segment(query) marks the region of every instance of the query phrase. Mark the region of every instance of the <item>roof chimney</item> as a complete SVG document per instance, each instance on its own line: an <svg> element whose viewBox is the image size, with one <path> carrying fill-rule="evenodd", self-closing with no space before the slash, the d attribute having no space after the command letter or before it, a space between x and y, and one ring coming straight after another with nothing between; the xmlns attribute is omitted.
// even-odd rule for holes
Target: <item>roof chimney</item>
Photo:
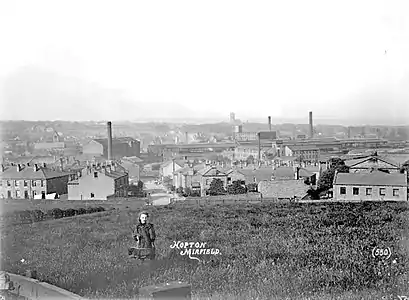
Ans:
<svg viewBox="0 0 409 300"><path fill-rule="evenodd" d="M107 122L108 140L108 160L112 160L112 124L109 120L109 122Z"/></svg>
<svg viewBox="0 0 409 300"><path fill-rule="evenodd" d="M270 132L272 130L271 123L271 116L268 116L268 120L269 130Z"/></svg>
<svg viewBox="0 0 409 300"><path fill-rule="evenodd" d="M20 172L22 169L22 165L21 164L17 164L17 172Z"/></svg>
<svg viewBox="0 0 409 300"><path fill-rule="evenodd" d="M39 168L38 164L34 164L34 168L33 166L34 170L34 172L36 172L40 169Z"/></svg>
<svg viewBox="0 0 409 300"><path fill-rule="evenodd" d="M310 111L309 114L309 120L310 134L310 138L313 138L314 133L313 132L313 122L312 111Z"/></svg>

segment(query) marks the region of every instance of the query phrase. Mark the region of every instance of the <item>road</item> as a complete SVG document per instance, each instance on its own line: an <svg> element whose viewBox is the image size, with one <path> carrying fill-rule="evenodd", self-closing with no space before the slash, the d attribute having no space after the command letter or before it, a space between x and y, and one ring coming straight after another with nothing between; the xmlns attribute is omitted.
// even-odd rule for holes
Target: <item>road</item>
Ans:
<svg viewBox="0 0 409 300"><path fill-rule="evenodd" d="M173 195L168 193L165 187L161 184L156 184L152 181L153 182L149 182L145 183L145 186L146 192L150 193L153 204L153 205L157 206L164 205L168 205L170 202L171 197L173 197Z"/></svg>

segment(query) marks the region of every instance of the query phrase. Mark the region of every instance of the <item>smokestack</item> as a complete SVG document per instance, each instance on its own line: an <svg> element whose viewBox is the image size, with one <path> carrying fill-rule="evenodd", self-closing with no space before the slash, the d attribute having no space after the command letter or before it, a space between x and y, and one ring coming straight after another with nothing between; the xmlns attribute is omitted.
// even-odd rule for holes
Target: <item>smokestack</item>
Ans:
<svg viewBox="0 0 409 300"><path fill-rule="evenodd" d="M108 138L108 160L112 160L112 124L111 122L107 122Z"/></svg>
<svg viewBox="0 0 409 300"><path fill-rule="evenodd" d="M269 130L270 132L272 130L271 123L271 116L268 116L268 120Z"/></svg>
<svg viewBox="0 0 409 300"><path fill-rule="evenodd" d="M310 134L310 138L313 138L314 133L313 132L313 121L312 112L309 112L309 118Z"/></svg>

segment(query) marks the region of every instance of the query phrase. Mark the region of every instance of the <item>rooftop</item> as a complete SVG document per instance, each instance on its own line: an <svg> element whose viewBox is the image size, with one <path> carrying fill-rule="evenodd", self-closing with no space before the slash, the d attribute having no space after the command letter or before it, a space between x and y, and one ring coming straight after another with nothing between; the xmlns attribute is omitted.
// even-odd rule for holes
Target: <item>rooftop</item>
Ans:
<svg viewBox="0 0 409 300"><path fill-rule="evenodd" d="M367 173L363 174L361 173L338 173L335 178L334 184L339 185L357 185L380 186L407 186L407 175L398 173L390 174L382 172L374 172L372 173Z"/></svg>
<svg viewBox="0 0 409 300"><path fill-rule="evenodd" d="M49 168L39 167L37 172L33 167L22 166L22 168L19 172L17 169L17 166L10 166L6 167L2 173L0 173L2 179L19 180L35 180L48 179L66 176L73 174L73 172L61 172L50 169Z"/></svg>

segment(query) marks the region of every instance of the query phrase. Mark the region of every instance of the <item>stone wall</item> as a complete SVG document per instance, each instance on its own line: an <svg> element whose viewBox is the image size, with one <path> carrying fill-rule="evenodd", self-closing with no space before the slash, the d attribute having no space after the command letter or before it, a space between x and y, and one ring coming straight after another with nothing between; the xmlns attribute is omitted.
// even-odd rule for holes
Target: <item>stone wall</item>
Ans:
<svg viewBox="0 0 409 300"><path fill-rule="evenodd" d="M38 280L10 273L6 273L10 276L10 280L13 284L14 289L9 292L26 298L27 299L59 299L63 300L67 299L73 299L80 300L85 299L75 294L70 292L47 283L41 282Z"/></svg>

